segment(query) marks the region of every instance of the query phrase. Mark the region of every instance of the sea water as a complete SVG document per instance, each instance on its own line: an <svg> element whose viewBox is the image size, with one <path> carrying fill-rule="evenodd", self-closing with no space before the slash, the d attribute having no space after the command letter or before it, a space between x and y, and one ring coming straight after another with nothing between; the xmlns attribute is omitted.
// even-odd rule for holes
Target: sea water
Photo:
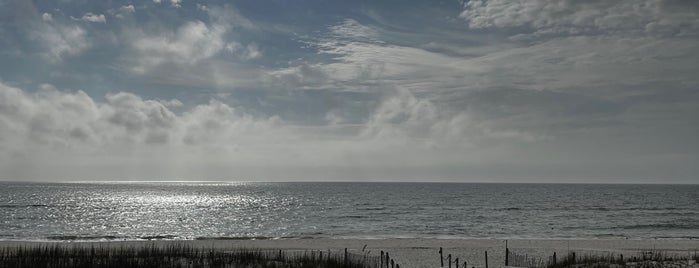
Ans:
<svg viewBox="0 0 699 268"><path fill-rule="evenodd" d="M409 237L432 238L467 238L596 239L699 239L699 185L507 184L437 183L325 183L309 182L287 183L169 183L159 182L137 183L34 183L0 182L0 240L128 240L151 239L207 239L324 238L384 238Z"/></svg>

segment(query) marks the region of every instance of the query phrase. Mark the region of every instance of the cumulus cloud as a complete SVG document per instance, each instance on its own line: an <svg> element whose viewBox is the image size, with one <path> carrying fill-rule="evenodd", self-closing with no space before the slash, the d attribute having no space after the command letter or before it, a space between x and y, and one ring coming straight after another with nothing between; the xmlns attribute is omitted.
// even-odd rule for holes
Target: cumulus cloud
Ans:
<svg viewBox="0 0 699 268"><path fill-rule="evenodd" d="M587 1L523 0L512 1L504 0L472 0L466 2L460 17L468 21L470 27L478 29L489 28L529 27L537 34L574 34L621 33L642 33L684 35L695 35L699 27L699 20L696 16L697 3L693 1L635 0L611 1Z"/></svg>
<svg viewBox="0 0 699 268"><path fill-rule="evenodd" d="M53 18L51 14L49 13L43 13L42 16L42 20L48 22L53 20Z"/></svg>
<svg viewBox="0 0 699 268"><path fill-rule="evenodd" d="M240 43L236 42L231 42L225 45L225 49L231 53L243 59L248 60L255 59L261 57L263 54L256 43L252 42L245 46Z"/></svg>
<svg viewBox="0 0 699 268"><path fill-rule="evenodd" d="M134 6L130 4L130 5L121 6L119 9L120 12L125 13L133 13L135 12L135 8Z"/></svg>
<svg viewBox="0 0 699 268"><path fill-rule="evenodd" d="M138 73L143 73L163 63L190 64L195 64L202 60L209 59L221 51L225 47L224 36L226 29L223 25L208 25L201 21L191 21L184 24L174 31L164 33L154 36L143 35L133 42L132 46L137 54L136 57L137 64L133 70Z"/></svg>
<svg viewBox="0 0 699 268"><path fill-rule="evenodd" d="M182 0L168 0L168 1L172 7L178 8L181 7ZM153 0L154 3L159 4L163 1L161 0Z"/></svg>
<svg viewBox="0 0 699 268"><path fill-rule="evenodd" d="M250 68L249 61L263 57L265 51L255 42L243 42L229 39L237 29L253 30L254 25L230 6L214 6L205 8L210 20L195 20L187 21L173 29L168 27L155 28L148 31L141 29L126 29L122 34L123 38L129 47L128 54L121 59L130 72L137 75L150 78L159 83L174 85L200 86L204 85L218 87L243 86L248 87L266 82L258 78L263 75L264 68Z"/></svg>
<svg viewBox="0 0 699 268"><path fill-rule="evenodd" d="M120 7L117 9L111 9L107 11L109 14L119 19L124 19L125 17L135 13L136 10L134 5L130 4L129 5L125 5Z"/></svg>
<svg viewBox="0 0 699 268"><path fill-rule="evenodd" d="M28 148L38 149L44 146L54 149L73 148L98 150L112 146L130 146L167 144L173 146L186 144L197 145L208 143L223 145L227 143L240 142L244 139L255 139L272 128L277 124L275 118L255 118L219 101L213 100L209 103L197 105L181 114L174 113L170 108L183 105L179 100L145 100L135 94L122 92L107 95L104 102L96 102L83 91L70 93L60 91L49 85L44 85L38 93L27 93L20 89L0 83L0 129L5 139L20 140ZM23 149L17 146L16 150Z"/></svg>
<svg viewBox="0 0 699 268"><path fill-rule="evenodd" d="M61 62L64 58L78 55L92 46L87 36L87 31L83 28L77 25L66 25L58 23L55 23L49 20L39 26L33 31L31 36L34 40L38 40L42 46L46 47L46 51L42 55L51 62L56 63Z"/></svg>
<svg viewBox="0 0 699 268"><path fill-rule="evenodd" d="M362 158L363 165L385 157L384 153L401 147L401 154L411 150L410 163L424 158L417 152L439 148L458 148L467 146L465 135L468 129L483 129L464 115L445 113L429 101L417 98L407 91L388 97L372 115L369 121L359 126L347 128L337 125L308 128L291 125L276 116L258 117L215 99L205 103L183 108L182 112L173 112L170 107L183 105L177 100L160 101L144 99L135 94L122 92L107 95L102 102L95 100L82 91L64 92L46 84L36 93L29 93L17 88L0 83L0 145L3 149L0 158L23 156L36 162L39 156L62 155L61 161L77 160L83 157L98 159L128 157L147 157L169 151L170 157L214 161L221 156L233 165L250 165L264 161L273 168L283 166L304 166L320 163L335 164L348 158ZM486 132L470 131L475 136ZM139 152L138 156L130 156L135 149ZM407 159L394 159L400 163Z"/></svg>
<svg viewBox="0 0 699 268"><path fill-rule="evenodd" d="M81 20L88 22L99 23L106 23L106 16L105 18L104 14L95 14L88 12L82 16Z"/></svg>
<svg viewBox="0 0 699 268"><path fill-rule="evenodd" d="M441 147L446 146L471 147L478 143L499 140L504 140L526 142L547 139L548 137L520 130L504 129L498 130L488 122L474 119L467 111L457 111L446 109L437 105L430 100L417 98L407 90L403 89L388 98L374 111L361 132L362 137L381 140L385 142L402 144L409 143Z"/></svg>
<svg viewBox="0 0 699 268"><path fill-rule="evenodd" d="M102 25L80 23L81 18L66 20L41 12L52 9L42 7L30 12L32 24L0 23L3 45L11 47L0 54L6 62L21 62L16 66L5 66L5 83L0 83L0 167L4 174L23 174L56 165L71 171L93 166L98 175L104 166L150 167L151 174L172 170L173 174L216 179L248 169L258 178L286 177L288 170L322 170L334 175L340 165L352 176L358 170L382 169L386 177L418 176L404 170L424 170L429 178L449 174L462 178L489 164L492 170L478 174L489 176L508 169L518 177L517 167L528 166L536 176L558 167L558 176L573 167L595 169L608 168L612 174L644 175L653 170L678 170L693 176L697 172L688 167L697 159L696 147L699 80L695 73L699 55L696 44L696 4L691 1L628 0L614 1L470 1L464 2L460 20L424 17L423 21L407 22L397 16L380 17L391 10L378 10L370 16L349 18L353 13L333 14L313 21L328 24L322 29L305 27L309 21L293 25L279 25L277 19L251 14L252 22L233 7L197 4L198 10L153 9L137 20L118 20ZM111 18L132 16L136 7L130 4L104 11ZM35 85L46 82L78 88L96 85L100 88L75 91ZM111 50L96 57L79 57L93 46ZM37 53L62 68L48 68L31 56ZM107 22L101 14L88 14L86 21ZM163 7L184 5L179 1L166 0ZM115 167L109 177L127 172ZM176 169L196 167L192 174ZM176 12L182 17L159 16ZM94 94L118 87L116 92ZM137 93L118 92L126 88Z"/></svg>

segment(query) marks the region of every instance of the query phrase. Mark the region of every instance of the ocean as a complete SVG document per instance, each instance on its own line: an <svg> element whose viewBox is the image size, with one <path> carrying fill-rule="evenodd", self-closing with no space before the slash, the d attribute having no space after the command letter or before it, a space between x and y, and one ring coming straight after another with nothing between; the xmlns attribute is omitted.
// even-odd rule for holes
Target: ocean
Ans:
<svg viewBox="0 0 699 268"><path fill-rule="evenodd" d="M561 239L699 239L699 185L509 184L443 183L326 183L308 182L286 183L189 183L150 182L146 183L36 183L0 182L0 240L132 240L155 239L263 239L286 238L436 238Z"/></svg>

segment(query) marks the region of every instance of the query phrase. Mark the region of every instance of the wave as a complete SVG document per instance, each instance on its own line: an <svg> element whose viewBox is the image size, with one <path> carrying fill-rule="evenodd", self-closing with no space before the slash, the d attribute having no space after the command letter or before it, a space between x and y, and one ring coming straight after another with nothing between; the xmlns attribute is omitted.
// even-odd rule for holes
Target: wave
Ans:
<svg viewBox="0 0 699 268"><path fill-rule="evenodd" d="M348 218L352 219L367 218L367 216L361 215L344 215L337 217L340 218Z"/></svg>
<svg viewBox="0 0 699 268"><path fill-rule="evenodd" d="M671 211L685 209L687 208L671 207L628 207L624 208L616 207L608 207L594 206L596 207L592 207L582 208L582 210L603 211Z"/></svg>
<svg viewBox="0 0 699 268"><path fill-rule="evenodd" d="M286 239L309 239L318 238L321 236L281 236L280 237L266 236L203 236L191 238L182 237L174 235L163 235L141 236L124 236L102 235L89 236L69 235L60 235L58 236L51 236L45 237L46 240L53 241L120 241L143 240L263 240Z"/></svg>
<svg viewBox="0 0 699 268"><path fill-rule="evenodd" d="M32 207L36 208L43 207L49 207L49 205L41 204L2 204L4 205L0 205L0 208L28 208Z"/></svg>
<svg viewBox="0 0 699 268"><path fill-rule="evenodd" d="M386 210L386 207L367 207L365 208L358 208L355 210L370 211L377 211Z"/></svg>
<svg viewBox="0 0 699 268"><path fill-rule="evenodd" d="M523 210L523 208L515 207L509 207L505 208L500 208L495 210L502 211L516 211Z"/></svg>
<svg viewBox="0 0 699 268"><path fill-rule="evenodd" d="M617 229L650 229L676 229L695 230L699 230L699 223L653 223L649 224L642 224L624 225L615 228Z"/></svg>
<svg viewBox="0 0 699 268"><path fill-rule="evenodd" d="M253 236L231 237L227 237L223 236L225 237L197 237L193 239L196 240L265 240L284 239L288 239L307 238L315 238L313 237L291 236L274 237L262 236Z"/></svg>
<svg viewBox="0 0 699 268"><path fill-rule="evenodd" d="M126 237L121 237L108 235L102 236L88 236L66 235L60 235L58 236L50 236L46 237L46 239L51 240L68 241L85 240L116 240L125 238Z"/></svg>

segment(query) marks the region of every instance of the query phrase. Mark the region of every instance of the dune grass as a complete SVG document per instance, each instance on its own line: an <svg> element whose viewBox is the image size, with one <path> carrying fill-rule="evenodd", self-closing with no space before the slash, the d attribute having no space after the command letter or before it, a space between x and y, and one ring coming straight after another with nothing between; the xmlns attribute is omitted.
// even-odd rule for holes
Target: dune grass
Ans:
<svg viewBox="0 0 699 268"><path fill-rule="evenodd" d="M589 267L601 268L614 267L642 268L663 267L689 267L689 261L699 262L699 255L697 252L685 254L669 254L665 251L649 250L631 254L623 254L611 252L601 252L578 254L571 252L563 256L552 255L545 259L529 256L525 254L518 254L510 251L510 265L521 267L546 268L568 268L572 267L576 268Z"/></svg>
<svg viewBox="0 0 699 268"><path fill-rule="evenodd" d="M0 248L0 267L41 267L50 268L125 267L157 267L161 268L188 267L196 267L277 268L372 268L379 267L379 257L366 254L346 254L342 252L318 251L292 251L252 249L231 249L227 250L210 248L206 249L193 247L182 244L174 244L165 246L123 247L91 247L51 245Z"/></svg>

